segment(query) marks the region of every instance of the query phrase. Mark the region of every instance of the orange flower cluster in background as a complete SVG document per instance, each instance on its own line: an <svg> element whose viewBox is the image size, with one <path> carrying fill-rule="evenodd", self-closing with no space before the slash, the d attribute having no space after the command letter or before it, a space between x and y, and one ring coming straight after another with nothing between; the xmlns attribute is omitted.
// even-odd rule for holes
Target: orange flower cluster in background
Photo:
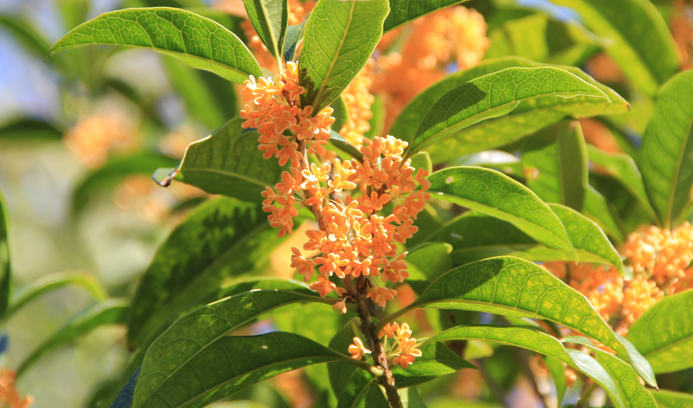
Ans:
<svg viewBox="0 0 693 408"><path fill-rule="evenodd" d="M360 147L363 143L364 134L370 130L370 126L369 121L372 117L371 107L374 101L374 97L370 92L370 88L373 82L372 73L373 60L369 60L367 64L352 81L346 89L342 93L347 109L348 115L348 120L340 129L339 134L356 147Z"/></svg>
<svg viewBox="0 0 693 408"><path fill-rule="evenodd" d="M675 0L673 3L673 9L671 23L670 22L673 37L677 44L683 58L683 63L682 70L693 68L693 2L690 0Z"/></svg>
<svg viewBox="0 0 693 408"><path fill-rule="evenodd" d="M15 385L15 379L16 375L14 371L4 369L0 369L0 405L9 408L27 408L31 406L34 399L29 396L22 399Z"/></svg>
<svg viewBox="0 0 693 408"><path fill-rule="evenodd" d="M395 42L394 38L400 35L407 35L400 52L384 53L376 58L375 77L373 88L374 93L386 95L387 116L386 127L387 129L403 106L424 89L445 75L449 65L454 62L459 70L474 67L482 58L490 43L486 35L487 26L482 15L473 10L460 6L448 7L412 22L410 33L398 30L383 37L379 49L384 51Z"/></svg>
<svg viewBox="0 0 693 408"><path fill-rule="evenodd" d="M672 230L660 229L652 225L643 231L630 234L623 252L626 258L625 263L633 270L634 278L625 282L614 266L608 269L590 264L580 264L561 262L549 262L544 265L548 270L585 295L598 312L608 321L612 320L617 326L616 331L620 334L625 334L632 323L663 297L685 289L693 287L693 267L689 267L693 258L693 228L687 222Z"/></svg>
<svg viewBox="0 0 693 408"><path fill-rule="evenodd" d="M120 115L112 113L83 117L64 135L64 142L69 149L78 156L85 165L91 168L99 168L106 162L111 151L126 152L134 150L138 144L138 136L135 125Z"/></svg>

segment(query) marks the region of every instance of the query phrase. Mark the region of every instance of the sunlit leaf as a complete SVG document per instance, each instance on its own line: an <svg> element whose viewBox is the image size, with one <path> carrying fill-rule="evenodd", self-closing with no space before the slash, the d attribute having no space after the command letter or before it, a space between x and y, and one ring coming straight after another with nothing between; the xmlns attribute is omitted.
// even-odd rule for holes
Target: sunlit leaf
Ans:
<svg viewBox="0 0 693 408"><path fill-rule="evenodd" d="M283 55L285 37L288 24L289 8L289 4L287 0L243 0L250 21L259 37L269 52L274 56L276 61L281 62Z"/></svg>
<svg viewBox="0 0 693 408"><path fill-rule="evenodd" d="M677 392L665 390L660 390L658 391L650 391L657 403L658 408L693 408L693 395L686 393Z"/></svg>
<svg viewBox="0 0 693 408"><path fill-rule="evenodd" d="M432 186L430 190L433 197L449 201L509 222L530 236L548 247L572 252L572 246L565 230L561 222L551 210L532 192L523 185L500 173L492 170L475 167L453 167L436 172L429 176Z"/></svg>
<svg viewBox="0 0 693 408"><path fill-rule="evenodd" d="M370 57L382 35L382 24L388 12L389 8L387 0L357 1L321 0L312 11L306 23L303 45L299 58L300 84L306 88L306 94L302 96L303 106L312 105L315 114L332 103L348 85L366 63Z"/></svg>
<svg viewBox="0 0 693 408"><path fill-rule="evenodd" d="M49 53L62 51L72 48L92 44L118 45L148 48L173 56L194 67L211 71L233 82L241 83L251 75L258 77L263 76L259 65L248 49L234 34L218 23L191 12L180 9L158 7L152 8L119 10L103 14L77 27L68 33L51 48Z"/></svg>
<svg viewBox="0 0 693 408"><path fill-rule="evenodd" d="M6 207L1 191L0 194L0 317L4 316L10 307L10 294L11 270L11 264L9 243L8 236L8 218L6 214Z"/></svg>
<svg viewBox="0 0 693 408"><path fill-rule="evenodd" d="M676 76L662 88L655 105L654 112L644 136L640 160L646 190L654 208L665 227L670 228L678 221L691 198L691 187L693 183L693 136L690 131L693 124L693 71L684 71Z"/></svg>
<svg viewBox="0 0 693 408"><path fill-rule="evenodd" d="M621 243L624 241L624 236L616 221L616 215L612 210L609 204L603 196L595 189L592 186L588 185L585 194L585 200L582 213L593 221L606 233L616 240L616 242Z"/></svg>

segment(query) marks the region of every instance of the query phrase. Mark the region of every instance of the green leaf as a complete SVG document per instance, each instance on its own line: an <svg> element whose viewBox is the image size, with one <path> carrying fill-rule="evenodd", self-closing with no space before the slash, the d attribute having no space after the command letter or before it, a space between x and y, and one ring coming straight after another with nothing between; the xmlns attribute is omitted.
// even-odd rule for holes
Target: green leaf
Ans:
<svg viewBox="0 0 693 408"><path fill-rule="evenodd" d="M343 125L348 122L349 118L348 108L344 99L341 94L339 97L335 99L331 106L334 111L332 115L335 119L335 121L331 127L334 132L339 133Z"/></svg>
<svg viewBox="0 0 693 408"><path fill-rule="evenodd" d="M684 71L676 76L662 88L654 108L654 112L644 135L640 161L644 181L650 200L665 228L673 227L681 216L686 206L690 201L690 194L693 178L693 71Z"/></svg>
<svg viewBox="0 0 693 408"><path fill-rule="evenodd" d="M637 373L630 365L617 357L594 346L591 340L581 336L566 337L562 341L565 343L575 343L588 346L594 354L596 359L600 364L615 381L623 398L627 407L647 407L656 408L657 404L652 396L641 384Z"/></svg>
<svg viewBox="0 0 693 408"><path fill-rule="evenodd" d="M127 177L133 175L149 175L154 172L158 167L171 166L176 164L176 160L160 154L148 153L137 153L132 155L118 157L111 159L102 167L86 175L74 190L72 200L72 212L76 215L81 213L87 206L94 195L100 192L111 192L113 188L123 181Z"/></svg>
<svg viewBox="0 0 693 408"><path fill-rule="evenodd" d="M76 272L62 272L48 275L18 289L14 290L10 299L9 307L2 319L6 320L28 303L40 296L51 291L68 286L77 286L83 288L94 299L98 301L104 301L108 298L108 294L95 277L86 273Z"/></svg>
<svg viewBox="0 0 693 408"><path fill-rule="evenodd" d="M216 346L217 342L234 331L253 321L257 317L274 309L298 302L311 302L332 304L337 301L312 295L276 290L255 290L227 298L200 308L180 318L150 345L143 363L135 405L140 406L148 399L154 396L166 383L174 382L177 376L190 371L192 367L202 364Z"/></svg>
<svg viewBox="0 0 693 408"><path fill-rule="evenodd" d="M274 56L276 61L281 65L283 56L284 44L288 23L289 5L287 0L243 0L249 19L258 35L269 52Z"/></svg>
<svg viewBox="0 0 693 408"><path fill-rule="evenodd" d="M464 2L466 0L443 0L438 2L434 2L429 0L390 0L390 11L384 23L384 31L387 32L425 15L436 11L445 7Z"/></svg>
<svg viewBox="0 0 693 408"><path fill-rule="evenodd" d="M49 338L41 344L27 357L26 357L17 370L17 376L19 377L41 357L50 351L61 345L69 342L80 336L90 332L98 327L106 325L120 324L124 323L128 308L127 301L123 299L111 299L98 304L71 319Z"/></svg>
<svg viewBox="0 0 693 408"><path fill-rule="evenodd" d="M41 58L44 58L50 47L39 31L34 28L29 22L16 16L12 16L0 14L0 26L10 31L26 50Z"/></svg>
<svg viewBox="0 0 693 408"><path fill-rule="evenodd" d="M583 208L585 192L588 184L588 168L586 148L580 125L577 121L563 121L541 131L527 139L522 150L522 162L523 170L527 178L527 184L539 197L548 202L561 203L578 211Z"/></svg>
<svg viewBox="0 0 693 408"><path fill-rule="evenodd" d="M10 301L11 265L9 242L8 235L8 219L6 213L4 200L1 191L0 194L0 318L4 317L9 308L11 310Z"/></svg>
<svg viewBox="0 0 693 408"><path fill-rule="evenodd" d="M558 68L545 67L541 68L509 68L473 79L455 88L436 101L422 120L410 144L406 157L410 157L417 152L445 139L460 131L486 119L495 118L510 113L523 101L535 101L539 98L547 96L565 98L588 96L602 99L603 104L608 104L610 99L602 90L570 72Z"/></svg>
<svg viewBox="0 0 693 408"><path fill-rule="evenodd" d="M603 168L626 188L646 210L652 221L657 221L657 217L648 199L646 191L641 174L632 157L626 154L614 153L610 153L602 150L592 145L587 145L588 157L591 162Z"/></svg>
<svg viewBox="0 0 693 408"><path fill-rule="evenodd" d="M120 390L117 395L110 408L131 408L135 389L139 376L140 372L140 368L137 368L124 385Z"/></svg>
<svg viewBox="0 0 693 408"><path fill-rule="evenodd" d="M579 262L591 262L612 265L616 267L622 276L626 275L625 269L619 254L610 242L602 230L592 221L574 210L559 204L549 204L550 208L561 220L567 232L573 246L577 254Z"/></svg>
<svg viewBox="0 0 693 408"><path fill-rule="evenodd" d="M693 408L693 395L685 393L664 390L658 391L651 391L651 393L655 399L659 408Z"/></svg>
<svg viewBox="0 0 693 408"><path fill-rule="evenodd" d="M429 174L431 174L433 170L432 162L428 153L424 151L425 152L420 152L415 155L411 158L412 162L411 161L411 166L416 169L422 168L428 171Z"/></svg>
<svg viewBox="0 0 693 408"><path fill-rule="evenodd" d="M259 206L224 197L219 197L209 201L193 210L171 234L164 244L160 246L140 282L134 297L128 322L127 344L132 348L136 348L153 333L158 332L161 324L169 321L179 313L197 306L211 290L217 290L226 279L248 273L257 272L266 264L268 255L281 241L276 235L276 231L270 229L263 211Z"/></svg>
<svg viewBox="0 0 693 408"><path fill-rule="evenodd" d="M628 359L628 351L585 297L542 268L531 262L511 257L497 257L476 262L453 269L438 277L412 305L382 320L379 326L414 308L421 307L444 309L456 309L482 311L504 315L544 319L552 321L585 334L607 345L616 351L619 355Z"/></svg>
<svg viewBox="0 0 693 408"><path fill-rule="evenodd" d="M262 152L258 150L257 133L244 131L241 126L243 119L235 117L209 136L189 145L177 169L160 169L154 177L161 186L168 186L173 179L195 186L211 194L221 194L247 201L259 203L262 199L261 192L269 185L274 185L280 178L281 168L274 158L264 159Z"/></svg>
<svg viewBox="0 0 693 408"><path fill-rule="evenodd" d="M604 197L595 189L592 186L588 185L585 193L585 200L582 213L593 221L605 232L613 238L619 243L624 242L624 236L615 219L617 215L612 211L611 207Z"/></svg>
<svg viewBox="0 0 693 408"><path fill-rule="evenodd" d="M557 401L557 407L561 407L564 405L562 404L567 388L567 380L565 374L565 369L561 361L553 357L545 356L544 359L547 368L553 380L556 391Z"/></svg>
<svg viewBox="0 0 693 408"><path fill-rule="evenodd" d="M294 61L296 56L299 45L303 38L305 27L306 19L300 23L296 25L291 25L287 27L287 31L284 46L284 61Z"/></svg>
<svg viewBox="0 0 693 408"><path fill-rule="evenodd" d="M21 141L32 141L45 140L47 141L60 140L64 133L54 125L46 121L29 118L20 118L0 126L0 140Z"/></svg>
<svg viewBox="0 0 693 408"><path fill-rule="evenodd" d="M561 222L551 210L532 192L523 185L500 173L492 170L475 167L453 167L436 172L428 177L432 185L430 190L432 197L449 201L509 222L539 242L551 248L572 252L573 250L566 232Z"/></svg>
<svg viewBox="0 0 693 408"><path fill-rule="evenodd" d="M360 331L360 319L355 317L336 333L330 341L328 347L332 350L342 353L348 350L349 345L353 342L353 337L359 337L366 345L366 341ZM336 396L340 396L346 388L355 369L354 367L343 362L334 362L327 364L330 383L333 391Z"/></svg>
<svg viewBox="0 0 693 408"><path fill-rule="evenodd" d="M601 90L609 98L605 101L602 96L582 96L570 98L546 95L530 100L522 101L512 112L500 117L483 121L458 132L450 140L428 148L432 158L436 163L450 160L468 154L503 146L561 120L568 115L576 117L586 117L604 114L628 112L629 104L611 89L597 82L578 68L563 66L555 67L569 72ZM548 67L548 66L517 57L510 57L484 61L475 67L446 76L412 99L399 115L389 133L405 141L413 140L419 126L431 106L451 90L480 77L513 67Z"/></svg>
<svg viewBox="0 0 693 408"><path fill-rule="evenodd" d="M179 9L158 8L127 9L103 14L77 27L69 32L50 49L49 53L62 51L72 48L90 44L118 45L148 48L176 57L193 67L211 71L230 81L241 83L251 75L258 77L262 76L261 68L248 49L234 34L218 23L191 12Z"/></svg>
<svg viewBox="0 0 693 408"><path fill-rule="evenodd" d="M453 340L467 340L476 339L524 348L559 360L576 369L591 378L605 390L616 407L629 407L619 388L609 374L597 361L586 354L572 349L566 349L560 341L549 335L539 331L524 328L503 326L460 326L445 331L427 340L427 342L433 342Z"/></svg>
<svg viewBox="0 0 693 408"><path fill-rule="evenodd" d="M371 106L371 111L372 115L369 121L370 129L364 133L364 137L371 139L375 136L380 136L384 134L385 119L386 113L386 109L384 99L380 95L375 95L374 100Z"/></svg>
<svg viewBox="0 0 693 408"><path fill-rule="evenodd" d="M352 157L359 161L363 161L363 156L358 148L357 148L349 142L343 137L333 130L331 130L330 142L333 146ZM360 0L354 0L357 1L362 1Z"/></svg>
<svg viewBox="0 0 693 408"><path fill-rule="evenodd" d="M358 1L321 0L312 11L306 23L304 40L299 60L300 84L306 88L306 94L302 96L303 106L312 105L315 115L338 97L369 59L382 35L383 22L389 10L388 2L384 0Z"/></svg>
<svg viewBox="0 0 693 408"><path fill-rule="evenodd" d="M431 281L452 268L452 260L450 254L452 246L446 243L427 243L414 248L406 253L406 261L409 266L409 271L410 275L407 282L417 294L422 293L425 288L429 285Z"/></svg>
<svg viewBox="0 0 693 408"><path fill-rule="evenodd" d="M392 372L395 377L395 383L398 388L403 388L415 386L435 379L440 376L452 374L462 369L476 369L477 367L468 361L463 359L448 347L441 343L430 343L420 346L422 353L422 357L417 357L415 363L405 370L399 366L393 367Z"/></svg>
<svg viewBox="0 0 693 408"><path fill-rule="evenodd" d="M134 394L133 408L149 407L188 408L203 407L250 385L272 377L281 373L309 365L349 358L326 348L319 344L292 333L275 332L264 335L247 337L222 337L215 341L194 359L186 362L178 369L167 376L155 371L150 371L144 366ZM153 348L147 353L158 357L157 349ZM161 364L158 369L167 369ZM162 381L152 381L165 377ZM170 350L175 353L181 350Z"/></svg>
<svg viewBox="0 0 693 408"><path fill-rule="evenodd" d="M338 397L337 408L357 408L371 388L373 386L377 387L377 377L363 370L354 370L344 389Z"/></svg>
<svg viewBox="0 0 693 408"><path fill-rule="evenodd" d="M606 41L605 50L617 63L626 76L640 89L651 96L656 94L658 86L676 72L681 64L681 57L665 21L652 3L646 0L617 0L605 2L598 0L552 0L554 4L570 7L581 15L587 28Z"/></svg>
<svg viewBox="0 0 693 408"><path fill-rule="evenodd" d="M663 298L648 310L633 324L626 337L650 363L655 373L665 373L678 371L693 367L693 291L688 290Z"/></svg>

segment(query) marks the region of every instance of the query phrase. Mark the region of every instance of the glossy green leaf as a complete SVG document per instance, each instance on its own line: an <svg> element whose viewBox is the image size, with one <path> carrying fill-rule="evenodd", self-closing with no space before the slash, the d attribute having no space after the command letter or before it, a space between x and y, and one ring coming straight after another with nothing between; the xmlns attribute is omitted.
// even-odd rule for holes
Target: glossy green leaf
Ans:
<svg viewBox="0 0 693 408"><path fill-rule="evenodd" d="M176 164L176 160L160 154L148 153L136 153L136 154L119 157L111 159L102 167L86 175L77 186L74 190L72 200L72 210L75 215L80 214L87 206L94 195L100 192L111 192L113 188L123 181L126 177L134 175L151 175L157 168L173 166Z"/></svg>
<svg viewBox="0 0 693 408"><path fill-rule="evenodd" d="M531 100L522 101L512 112L500 117L485 120L458 132L450 139L428 148L435 163L450 160L461 156L502 146L524 137L561 120L568 115L576 117L587 117L604 114L628 112L629 104L611 89L597 82L578 68L563 66L555 67L569 72L601 90L609 99L604 101L603 96L580 96L569 98L547 95L537 97ZM446 76L416 96L401 112L390 130L390 134L406 141L412 141L419 126L431 106L451 90L480 77L513 67L549 67L546 65L515 57L509 57L483 61L475 67Z"/></svg>
<svg viewBox="0 0 693 408"><path fill-rule="evenodd" d="M684 71L676 76L662 88L654 108L654 112L645 132L641 152L640 163L647 192L654 208L666 228L673 227L690 201L691 186L693 181L693 71Z"/></svg>
<svg viewBox="0 0 693 408"><path fill-rule="evenodd" d="M283 55L285 37L288 24L289 5L287 0L243 0L249 19L258 35L267 49L275 58L281 64Z"/></svg>
<svg viewBox="0 0 693 408"><path fill-rule="evenodd" d="M496 171L475 167L453 167L436 172L428 177L432 185L430 191L433 197L449 201L509 222L530 236L548 247L572 252L572 246L565 230L561 222L551 210L532 192L523 185Z"/></svg>
<svg viewBox="0 0 693 408"><path fill-rule="evenodd" d="M589 160L593 163L600 166L623 185L638 201L645 209L650 216L652 221L656 221L657 217L648 199L642 177L640 172L632 157L626 154L612 153L604 151L592 145L588 145L587 148Z"/></svg>
<svg viewBox="0 0 693 408"><path fill-rule="evenodd" d="M244 119L234 118L209 136L189 145L177 169L159 169L154 177L160 185L168 186L173 178L199 188L211 194L221 194L247 201L259 203L263 199L261 193L267 186L274 185L280 178L281 168L275 158L264 159L262 152L258 150L257 133L244 131L241 125Z"/></svg>
<svg viewBox="0 0 693 408"><path fill-rule="evenodd" d="M99 326L121 324L125 322L128 308L128 302L123 299L111 299L90 308L71 319L60 328L52 336L42 343L30 354L23 361L17 370L17 376L20 376L45 354L59 346L69 342L80 336L90 332Z"/></svg>
<svg viewBox="0 0 693 408"><path fill-rule="evenodd" d="M259 336L243 337L228 336L219 338L192 360L185 362L181 368L163 376L157 372L148 372L144 366L135 391L132 408L153 407L175 408L182 407L190 408L203 407L250 385L288 371L309 365L350 358L339 354L319 344L295 334L282 332L275 332ZM155 353L155 349L150 349L149 355ZM158 369L168 368L162 365ZM187 343L196 348L194 343ZM164 381L152 382L157 379Z"/></svg>
<svg viewBox="0 0 693 408"><path fill-rule="evenodd" d="M655 373L664 373L682 370L693 367L693 291L687 290L680 293L663 298L648 310L633 324L626 337L651 364Z"/></svg>
<svg viewBox="0 0 693 408"><path fill-rule="evenodd" d="M29 118L20 118L0 126L0 140L8 140L16 142L23 141L32 141L45 140L47 141L60 140L64 133L54 125L45 121Z"/></svg>
<svg viewBox="0 0 693 408"><path fill-rule="evenodd" d="M398 388L405 388L421 384L435 379L440 376L445 375L452 374L462 369L476 369L477 367L468 361L463 359L448 347L441 343L429 343L419 347L422 351L422 356L416 358L416 362L405 370L399 366L394 367L392 371L395 378L395 383Z"/></svg>
<svg viewBox="0 0 693 408"><path fill-rule="evenodd" d="M681 63L681 57L665 21L652 3L646 0L615 0L611 1L591 0L550 0L555 4L570 7L581 15L587 28L606 41L605 50L618 64L623 73L640 89L652 96L657 92L658 85L665 81L678 70Z"/></svg>
<svg viewBox="0 0 693 408"><path fill-rule="evenodd" d="M51 291L68 286L75 286L83 288L92 298L98 301L103 301L107 299L108 295L106 291L94 276L86 273L78 272L62 272L48 275L13 291L7 312L2 318L6 320L28 303L40 296Z"/></svg>
<svg viewBox="0 0 693 408"><path fill-rule="evenodd" d="M522 152L522 162L523 170L527 178L527 185L544 201L564 204L578 211L583 208L585 192L588 184L588 167L586 146L579 123L575 121L563 121L539 132L526 140Z"/></svg>
<svg viewBox="0 0 693 408"><path fill-rule="evenodd" d="M510 113L523 101L531 101L548 96L566 98L586 96L602 99L603 104L608 104L610 100L602 90L568 71L551 67L540 68L509 68L472 79L448 92L435 102L421 122L411 142L406 155L409 157L417 152L443 140L466 128L484 120L498 117Z"/></svg>
<svg viewBox="0 0 693 408"><path fill-rule="evenodd" d="M594 346L591 340L581 336L575 336L562 339L564 343L575 343L588 346L594 354L595 358L611 377L615 382L625 402L627 407L645 407L656 408L657 405L652 395L641 384L637 373L630 365L617 357Z"/></svg>
<svg viewBox="0 0 693 408"><path fill-rule="evenodd" d="M276 231L269 228L265 214L259 206L224 197L220 197L209 201L193 210L171 234L165 243L161 246L141 279L133 300L128 323L127 341L130 347L136 348L154 332L158 332L160 324L168 322L179 313L194 307L213 290L218 290L225 280L248 273L257 272L268 262L268 254L281 242Z"/></svg>
<svg viewBox="0 0 693 408"><path fill-rule="evenodd" d="M10 303L11 264L10 253L8 234L8 218L6 214L6 207L1 191L0 193L0 318L3 317L11 306Z"/></svg>
<svg viewBox="0 0 693 408"><path fill-rule="evenodd" d="M311 302L331 304L335 303L337 299L328 299L317 296L277 290L255 290L227 298L203 307L186 315L178 320L170 327L150 346L143 363L136 400L136 406L143 406L144 401L156 394L167 383L173 382L177 376L190 371L192 367L202 364L216 346L219 340L252 321L259 316L279 307L299 302Z"/></svg>
<svg viewBox="0 0 693 408"><path fill-rule="evenodd" d="M391 30L425 15L446 7L466 1L467 0L444 0L437 2L429 0L389 0L390 6L390 11L384 23L384 31L386 32Z"/></svg>
<svg viewBox="0 0 693 408"><path fill-rule="evenodd" d="M693 395L686 393L677 392L665 390L658 391L651 391L651 393L655 399L659 408L693 408Z"/></svg>
<svg viewBox="0 0 693 408"><path fill-rule="evenodd" d="M148 48L173 56L194 67L211 71L233 82L241 83L251 75L258 77L262 76L261 68L248 49L234 34L218 23L185 10L160 7L162 8L128 9L105 13L77 27L69 32L50 49L49 53L62 51L72 48L92 44L118 45Z"/></svg>
<svg viewBox="0 0 693 408"><path fill-rule="evenodd" d="M334 110L332 115L335 119L335 121L330 128L337 133L339 133L343 125L348 122L349 118L348 108L344 99L341 94L339 97L335 99L331 106Z"/></svg>
<svg viewBox="0 0 693 408"><path fill-rule="evenodd" d="M312 11L306 23L303 45L299 59L300 84L306 88L306 94L302 96L303 106L311 105L316 113L331 104L349 84L369 59L382 35L382 24L389 11L388 0L356 1L321 0Z"/></svg>
<svg viewBox="0 0 693 408"><path fill-rule="evenodd" d="M591 378L605 390L616 407L628 407L627 402L623 397L621 391L609 374L597 361L586 354L572 349L566 349L560 341L549 335L536 330L516 327L500 326L460 326L445 331L427 340L427 342L433 342L453 340L465 340L476 339L524 348L560 360Z"/></svg>
<svg viewBox="0 0 693 408"><path fill-rule="evenodd" d="M579 262L590 262L613 265L618 269L621 276L626 274L621 258L619 254L610 242L604 233L594 222L572 209L558 204L548 204L552 210L561 220L567 232L573 246L577 254Z"/></svg>
<svg viewBox="0 0 693 408"><path fill-rule="evenodd" d="M248 40L242 25L247 19L243 16L233 15L219 9L205 5L201 0L193 0L191 4L183 6L182 8L206 18L210 19L220 24L235 35L246 45ZM197 5L193 5L193 3L197 3ZM149 6L153 8L157 6Z"/></svg>
<svg viewBox="0 0 693 408"><path fill-rule="evenodd" d="M588 185L585 194L585 200L582 213L596 223L602 230L613 238L619 243L624 242L624 236L616 221L616 216L606 199L595 189L592 186Z"/></svg>

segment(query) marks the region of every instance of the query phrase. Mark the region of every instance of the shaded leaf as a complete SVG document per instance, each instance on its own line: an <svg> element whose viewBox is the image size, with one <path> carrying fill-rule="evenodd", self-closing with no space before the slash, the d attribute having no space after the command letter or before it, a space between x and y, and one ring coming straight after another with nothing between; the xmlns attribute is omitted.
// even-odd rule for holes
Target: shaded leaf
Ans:
<svg viewBox="0 0 693 408"><path fill-rule="evenodd" d="M167 186L172 178L199 188L211 194L221 194L247 201L259 203L263 200L261 193L267 186L274 185L280 178L281 168L274 158L264 159L262 152L258 150L257 133L253 132L245 132L241 126L243 119L235 117L207 137L189 145L180 163L176 169L161 169L161 175L156 174L155 178L160 185Z"/></svg>
<svg viewBox="0 0 693 408"><path fill-rule="evenodd" d="M429 243L418 246L407 252L406 259L410 275L407 282L417 294L422 293L425 288L429 285L431 281L452 268L452 260L450 256L452 246L446 243Z"/></svg>
<svg viewBox="0 0 693 408"><path fill-rule="evenodd" d="M693 408L693 395L685 393L664 390L658 391L651 391L651 393L655 399L659 408Z"/></svg>
<svg viewBox="0 0 693 408"><path fill-rule="evenodd" d="M331 130L330 141L331 144L338 149L359 161L363 161L363 156L358 148L357 148L349 142L342 136L333 130Z"/></svg>
<svg viewBox="0 0 693 408"><path fill-rule="evenodd" d="M337 408L357 408L372 386L377 387L377 377L363 370L357 370L354 370L344 389L338 397Z"/></svg>
<svg viewBox="0 0 693 408"><path fill-rule="evenodd" d="M287 31L284 46L284 60L288 62L289 61L294 61L296 56L297 51L299 44L303 37L306 19L300 23L296 25L291 25L287 27Z"/></svg>
<svg viewBox="0 0 693 408"><path fill-rule="evenodd" d="M468 361L463 359L448 347L441 343L430 343L420 346L422 353L422 357L417 357L415 363L405 370L399 366L393 367L392 372L395 377L395 383L398 388L403 388L415 386L435 379L440 376L454 373L462 369L476 369L477 367Z"/></svg>
<svg viewBox="0 0 693 408"><path fill-rule="evenodd" d="M128 308L127 301L123 299L111 299L92 307L72 318L48 339L41 344L30 354L23 361L17 370L17 376L19 377L41 357L48 352L59 346L71 341L80 336L90 332L96 328L105 325L121 324L124 323Z"/></svg>
<svg viewBox="0 0 693 408"><path fill-rule="evenodd" d="M54 125L48 122L41 120L29 118L20 118L0 126L0 140L23 141L30 141L45 140L49 141L56 140L60 140L64 133Z"/></svg>
<svg viewBox="0 0 693 408"><path fill-rule="evenodd" d="M138 368L131 376L119 392L110 407L111 408L131 408L136 385L137 385L138 380L140 372L140 368Z"/></svg>
<svg viewBox="0 0 693 408"><path fill-rule="evenodd" d="M343 125L348 122L349 118L348 108L344 99L341 94L339 97L335 99L331 106L334 111L332 115L335 119L335 121L331 127L334 132L339 133Z"/></svg>
<svg viewBox="0 0 693 408"><path fill-rule="evenodd" d="M283 55L285 37L288 24L289 5L287 0L243 0L250 21L256 32L269 52L274 56L276 61L281 63Z"/></svg>
<svg viewBox="0 0 693 408"><path fill-rule="evenodd" d="M561 361L553 357L545 356L544 359L547 368L553 380L556 391L557 405L559 408L563 406L563 401L567 388L567 380L565 374L565 367Z"/></svg>
<svg viewBox="0 0 693 408"><path fill-rule="evenodd" d="M259 206L224 197L219 197L205 203L189 213L183 221L171 234L164 244L160 246L140 282L133 298L128 324L127 343L132 349L138 346L154 332L160 330L159 326L182 312L198 305L210 291L218 289L226 279L259 270L267 261L267 256L281 241L274 230L270 230L264 213Z"/></svg>
<svg viewBox="0 0 693 408"><path fill-rule="evenodd" d="M693 182L693 137L691 131L693 121L693 71L684 71L676 76L663 87L656 102L653 113L644 135L640 161L644 183L653 206L665 228L673 227L690 201L691 186Z"/></svg>
<svg viewBox="0 0 693 408"><path fill-rule="evenodd" d="M640 172L632 157L626 154L606 152L592 145L587 145L588 156L590 161L595 164L600 166L623 185L636 199L645 209L650 217L651 221L657 222L657 217L648 199L642 177Z"/></svg>
<svg viewBox="0 0 693 408"><path fill-rule="evenodd" d="M680 293L663 298L644 313L631 327L626 337L650 363L655 373L662 373L673 372L693 367L693 291L687 290Z"/></svg>
<svg viewBox="0 0 693 408"><path fill-rule="evenodd" d="M206 406L252 384L265 380L281 373L309 365L349 358L326 348L312 341L291 333L274 332L265 335L245 337L221 337L204 350L196 359L189 361L178 370L174 371L161 382L150 382L156 378L161 378L161 374L156 372L147 373L147 368L143 367L135 392L132 408L149 407L183 407L190 408ZM154 348L148 354L155 353ZM233 357L242 355L244 358Z"/></svg>
<svg viewBox="0 0 693 408"><path fill-rule="evenodd" d="M432 196L476 210L511 223L530 236L548 247L572 252L572 247L566 232L561 222L551 210L532 192L523 185L496 171L475 167L453 167L436 172L428 177L432 185L430 191Z"/></svg>
<svg viewBox="0 0 693 408"><path fill-rule="evenodd" d="M160 154L148 153L138 153L130 155L124 156L111 159L102 167L86 175L77 186L74 190L72 198L72 212L76 215L81 213L87 206L94 195L99 192L109 192L126 178L133 175L150 175L158 168L176 165L176 160Z"/></svg>
<svg viewBox="0 0 693 408"><path fill-rule="evenodd" d="M616 61L622 71L638 88L652 96L657 92L658 85L665 81L678 70L681 63L681 57L665 21L652 3L646 0L617 0L605 2L598 0L551 0L554 4L570 7L581 15L587 28L606 41L605 51Z"/></svg>
<svg viewBox="0 0 693 408"><path fill-rule="evenodd" d="M11 271L11 264L8 231L8 218L6 214L6 206L1 191L0 193L0 318L3 318L11 307L10 304L10 285L12 276ZM9 315L12 313L7 313Z"/></svg>
<svg viewBox="0 0 693 408"><path fill-rule="evenodd" d="M429 0L390 0L390 11L384 22L384 31L387 32L409 22L425 15L436 11L445 7L464 2L466 0L443 0L438 2L434 2Z"/></svg>
<svg viewBox="0 0 693 408"><path fill-rule="evenodd" d="M304 40L299 60L300 84L306 88L306 92L302 97L303 106L311 105L315 114L333 102L348 85L366 63L370 57L382 35L382 24L389 10L388 2L384 0L358 1L322 0L316 5L306 23Z"/></svg>
<svg viewBox="0 0 693 408"><path fill-rule="evenodd" d="M251 75L258 77L263 76L259 65L248 49L234 34L218 23L185 10L159 7L155 8L127 9L105 13L77 27L69 32L50 49L49 53L62 51L72 48L92 44L119 45L148 48L173 56L194 67L211 71L233 82L241 83Z"/></svg>
<svg viewBox="0 0 693 408"><path fill-rule="evenodd" d="M585 200L582 213L593 221L605 232L613 238L619 243L624 242L624 236L615 219L616 215L611 209L610 205L600 193L590 185L588 185L585 194Z"/></svg>

